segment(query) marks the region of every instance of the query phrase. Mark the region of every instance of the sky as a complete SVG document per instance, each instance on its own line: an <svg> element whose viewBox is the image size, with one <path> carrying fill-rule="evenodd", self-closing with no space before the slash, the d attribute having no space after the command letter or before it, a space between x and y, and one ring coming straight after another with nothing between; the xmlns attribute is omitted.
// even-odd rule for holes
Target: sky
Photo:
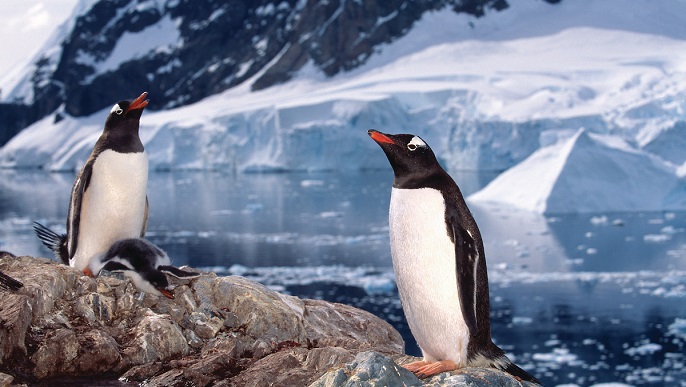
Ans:
<svg viewBox="0 0 686 387"><path fill-rule="evenodd" d="M70 14L78 0L26 0L20 1L0 0L0 78L18 66L23 66L42 46L52 33Z"/></svg>

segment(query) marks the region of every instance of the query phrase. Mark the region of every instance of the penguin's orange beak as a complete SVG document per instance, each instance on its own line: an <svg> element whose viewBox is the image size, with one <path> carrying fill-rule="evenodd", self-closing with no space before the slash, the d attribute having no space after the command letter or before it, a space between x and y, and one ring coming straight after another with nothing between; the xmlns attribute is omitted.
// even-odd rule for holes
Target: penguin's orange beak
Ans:
<svg viewBox="0 0 686 387"><path fill-rule="evenodd" d="M127 112L134 110L140 109L144 109L148 104L149 100L144 99L146 98L148 93L147 92L143 92L142 94L131 103L127 110Z"/></svg>
<svg viewBox="0 0 686 387"><path fill-rule="evenodd" d="M372 139L378 143L384 143L395 144L395 141L394 141L386 135L378 131L371 129L369 131L368 129L368 134Z"/></svg>
<svg viewBox="0 0 686 387"><path fill-rule="evenodd" d="M173 293L169 290L164 288L157 288L158 292L159 290L161 294L170 299L174 299L175 298Z"/></svg>

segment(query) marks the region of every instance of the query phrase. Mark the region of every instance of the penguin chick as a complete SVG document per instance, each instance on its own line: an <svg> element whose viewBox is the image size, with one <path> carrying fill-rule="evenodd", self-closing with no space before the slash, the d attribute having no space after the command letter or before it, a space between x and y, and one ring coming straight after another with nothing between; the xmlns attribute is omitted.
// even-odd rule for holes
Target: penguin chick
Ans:
<svg viewBox="0 0 686 387"><path fill-rule="evenodd" d="M490 324L490 309L487 270L481 234L455 182L439 164L432 150L420 137L410 134L389 135L370 129L367 134L384 150L394 172L389 213L389 230L392 260L401 302L411 331L421 350L425 360L403 366L422 378L463 367L492 367L509 373L518 379L540 384L538 380L510 361L505 355L504 351L492 342Z"/></svg>
<svg viewBox="0 0 686 387"><path fill-rule="evenodd" d="M130 238L117 241L104 253L92 260L89 267L90 271L97 275L103 270L121 272L126 276L131 279L135 286L141 291L173 299L174 295L165 274L184 279L198 278L199 273L182 270L171 265L168 255L162 250L145 239L139 238Z"/></svg>
<svg viewBox="0 0 686 387"><path fill-rule="evenodd" d="M126 238L143 237L147 226L148 204L146 192L148 173L148 159L139 136L139 122L144 109L148 103L145 92L133 101L121 101L113 106L106 120L102 134L97 141L91 154L73 184L66 226L67 234L60 237L56 255L62 262L78 269L91 276L87 269L92 258L106 251L115 241Z"/></svg>

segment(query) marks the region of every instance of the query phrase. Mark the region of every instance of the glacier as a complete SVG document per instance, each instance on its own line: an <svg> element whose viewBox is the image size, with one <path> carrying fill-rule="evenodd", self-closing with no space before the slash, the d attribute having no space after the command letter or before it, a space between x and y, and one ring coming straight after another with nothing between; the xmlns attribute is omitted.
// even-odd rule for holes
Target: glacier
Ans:
<svg viewBox="0 0 686 387"><path fill-rule="evenodd" d="M240 172L327 171L387 168L387 162L365 135L369 128L395 133L404 132L420 135L430 144L446 169L505 171L500 178L469 200L506 203L538 213L685 209L683 178L686 173L683 130L686 126L686 35L680 15L686 14L686 3L678 1L643 2L638 6L630 0L570 1L553 4L517 0L504 12L493 12L480 19L447 10L426 14L407 35L383 47L362 66L329 79L313 66L306 66L291 82L255 92L249 86L260 74L238 86L188 106L157 112L145 112L141 121L141 137L149 154L151 170L215 170ZM100 133L108 108L86 117L50 116L29 126L0 149L0 168L41 168L51 171L72 171L81 168ZM627 184L614 184L619 180L594 167L595 156L618 168ZM534 183L519 185L521 178ZM573 196L593 199L573 200Z"/></svg>

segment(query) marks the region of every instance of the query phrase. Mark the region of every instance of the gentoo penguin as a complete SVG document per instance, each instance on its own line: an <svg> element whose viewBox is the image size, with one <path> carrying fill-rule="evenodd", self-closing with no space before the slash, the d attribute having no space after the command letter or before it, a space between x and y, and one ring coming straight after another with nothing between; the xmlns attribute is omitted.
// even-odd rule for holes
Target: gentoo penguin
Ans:
<svg viewBox="0 0 686 387"><path fill-rule="evenodd" d="M162 250L145 239L139 238L131 238L115 241L106 252L95 257L90 263L89 268L91 272L97 275L101 270L122 272L125 276L129 277L137 288L141 291L173 299L174 297L165 274L184 279L190 279L198 277L199 273L186 271L172 266L168 255Z"/></svg>
<svg viewBox="0 0 686 387"><path fill-rule="evenodd" d="M24 285L20 282L11 277L1 272L0 273L0 289L17 291ZM11 257L15 257L14 255L8 252L4 251L0 251L0 256L6 255Z"/></svg>
<svg viewBox="0 0 686 387"><path fill-rule="evenodd" d="M59 260L89 275L88 266L91 259L97 254L103 253L117 240L144 236L147 224L148 206L146 191L148 172L148 159L139 136L139 123L142 113L148 102L145 92L133 101L120 101L113 106L106 120L103 131L92 152L73 184L66 225L67 235L60 235L59 243L51 247ZM39 237L45 243L44 239L39 232Z"/></svg>
<svg viewBox="0 0 686 387"><path fill-rule="evenodd" d="M541 384L538 380L511 362L502 350L491 341L490 312L487 270L482 239L476 223L470 212L456 183L439 164L432 150L420 137L409 134L390 135L369 129L368 134L384 151L394 171L394 179L391 195L389 217L390 245L396 281L401 301L410 329L422 352L424 360L403 366L422 378L463 367L476 366L497 368L511 374L519 379Z"/></svg>

